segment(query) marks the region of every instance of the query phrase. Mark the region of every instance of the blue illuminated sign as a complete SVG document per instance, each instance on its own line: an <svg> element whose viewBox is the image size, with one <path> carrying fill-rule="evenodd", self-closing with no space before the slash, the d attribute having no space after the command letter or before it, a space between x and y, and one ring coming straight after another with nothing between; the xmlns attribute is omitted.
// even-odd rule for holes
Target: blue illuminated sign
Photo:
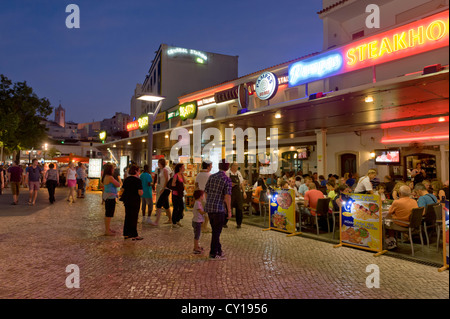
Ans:
<svg viewBox="0 0 450 319"><path fill-rule="evenodd" d="M317 80L321 78L329 76L335 73L339 72L343 65L343 59L341 53L333 53L320 57L297 62L290 65L288 73L289 79L289 86L294 86Z"/></svg>

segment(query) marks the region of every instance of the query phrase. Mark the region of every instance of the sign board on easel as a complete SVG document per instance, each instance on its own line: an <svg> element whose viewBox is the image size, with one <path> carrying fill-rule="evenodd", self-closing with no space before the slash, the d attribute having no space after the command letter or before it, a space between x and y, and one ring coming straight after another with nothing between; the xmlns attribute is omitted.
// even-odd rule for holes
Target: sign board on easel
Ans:
<svg viewBox="0 0 450 319"><path fill-rule="evenodd" d="M290 234L287 236L292 236L297 235L302 233L296 231L296 225L295 198L295 194L294 190L290 189L275 189L269 197L269 228L264 230L276 230L288 233Z"/></svg>
<svg viewBox="0 0 450 319"><path fill-rule="evenodd" d="M366 194L347 194L342 195L343 201L340 211L340 244L334 247L348 246L360 248L376 252L375 257L387 252L383 248L382 208L380 197L376 195Z"/></svg>
<svg viewBox="0 0 450 319"><path fill-rule="evenodd" d="M445 270L449 268L449 200L445 200L445 206L443 207L442 216L443 226L442 224L443 238L443 260L444 264L442 268L439 269L440 272Z"/></svg>

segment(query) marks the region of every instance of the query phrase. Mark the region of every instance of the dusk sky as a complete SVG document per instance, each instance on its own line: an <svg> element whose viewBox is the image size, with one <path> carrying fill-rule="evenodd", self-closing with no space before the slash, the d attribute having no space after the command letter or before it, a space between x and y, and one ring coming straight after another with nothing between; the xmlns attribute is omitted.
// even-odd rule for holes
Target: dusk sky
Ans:
<svg viewBox="0 0 450 319"><path fill-rule="evenodd" d="M137 83L142 83L161 43L204 51L239 56L239 77L315 52L322 50L322 22L316 13L322 9L322 0L271 0L249 1L228 0L224 1L208 0L137 0L133 1L77 0L68 1L46 0L19 0L9 1L1 0L0 5L0 72L14 82L25 81L33 88L38 96L48 98L55 108L61 103L66 110L66 120L80 123L100 120L112 117L116 111L130 114L130 100ZM65 22L67 17L66 6L72 3L80 7L80 29L67 29Z"/></svg>

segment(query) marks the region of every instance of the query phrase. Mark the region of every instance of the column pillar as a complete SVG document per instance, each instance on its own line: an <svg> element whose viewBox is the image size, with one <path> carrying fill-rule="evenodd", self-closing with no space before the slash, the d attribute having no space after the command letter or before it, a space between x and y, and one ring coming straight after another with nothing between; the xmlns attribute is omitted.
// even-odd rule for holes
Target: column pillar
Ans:
<svg viewBox="0 0 450 319"><path fill-rule="evenodd" d="M316 144L317 152L317 173L319 176L322 175L326 177L327 175L327 147L326 134L327 130L325 129L321 129L319 130L315 130L316 136L316 140L317 146Z"/></svg>

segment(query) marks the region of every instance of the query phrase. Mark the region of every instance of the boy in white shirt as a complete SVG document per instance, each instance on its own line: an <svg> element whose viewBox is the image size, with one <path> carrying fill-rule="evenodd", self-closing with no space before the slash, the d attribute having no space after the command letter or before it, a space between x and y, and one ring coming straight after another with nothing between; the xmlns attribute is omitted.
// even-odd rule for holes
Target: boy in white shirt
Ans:
<svg viewBox="0 0 450 319"><path fill-rule="evenodd" d="M193 254L200 254L203 252L203 248L199 246L199 239L200 239L202 223L204 222L204 215L207 213L203 209L202 201L204 200L204 191L200 190L195 190L193 195L195 200L195 203L193 209L193 213L192 226L194 230L194 247Z"/></svg>

